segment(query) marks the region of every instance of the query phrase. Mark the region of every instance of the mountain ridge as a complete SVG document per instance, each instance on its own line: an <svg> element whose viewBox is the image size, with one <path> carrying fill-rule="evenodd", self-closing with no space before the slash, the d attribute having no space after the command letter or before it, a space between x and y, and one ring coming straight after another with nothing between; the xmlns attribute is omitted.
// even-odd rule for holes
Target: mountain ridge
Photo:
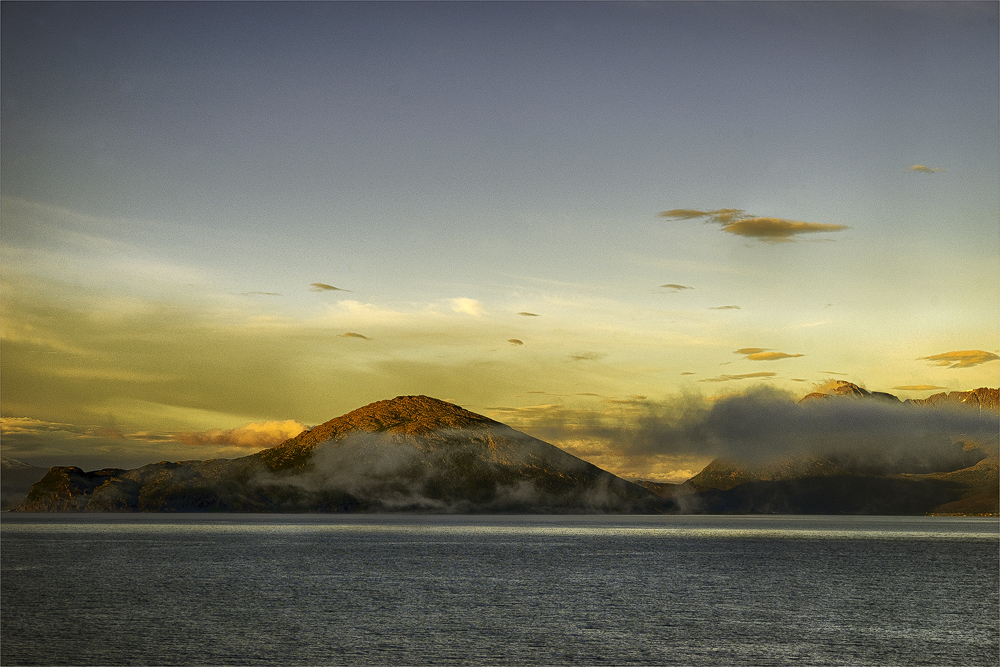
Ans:
<svg viewBox="0 0 1000 667"><path fill-rule="evenodd" d="M685 498L688 505L702 511L721 513L827 513L833 510L846 513L924 514L1000 514L1000 446L988 443L955 443L938 458L930 460L918 455L868 462L849 456L798 455L760 462L716 458L696 475L669 492L669 497ZM829 393L814 392L799 399L799 405L821 400L873 400L925 407L987 410L993 412L1000 410L1000 389L983 387L969 391L943 392L926 398L901 400L887 392L872 392L848 381L837 381L829 386Z"/></svg>
<svg viewBox="0 0 1000 667"><path fill-rule="evenodd" d="M271 448L241 458L151 463L131 470L111 468L87 472L74 466L53 467L27 494L17 511L196 511L269 512L416 511L437 512L523 512L900 513L996 513L1000 507L998 480L1000 446L955 444L943 459L930 462L901 458L860 466L858 459L812 455L787 456L776 460L749 462L717 458L691 479L679 485L623 480L548 443L453 404L426 396L399 396L362 407L318 425ZM939 408L952 404L958 409L996 410L998 390L985 387L966 392L946 392L923 399L902 401L886 392L871 392L850 382L840 381L829 386L829 394L815 392L800 399L799 404L822 400L873 400Z"/></svg>
<svg viewBox="0 0 1000 667"><path fill-rule="evenodd" d="M322 424L269 449L239 459L156 463L130 470L114 469L86 472L74 467L53 467L20 504L17 511L227 511L252 512L424 511L437 512L619 512L662 512L666 504L656 495L543 441L455 405L425 396L403 396L373 403Z"/></svg>

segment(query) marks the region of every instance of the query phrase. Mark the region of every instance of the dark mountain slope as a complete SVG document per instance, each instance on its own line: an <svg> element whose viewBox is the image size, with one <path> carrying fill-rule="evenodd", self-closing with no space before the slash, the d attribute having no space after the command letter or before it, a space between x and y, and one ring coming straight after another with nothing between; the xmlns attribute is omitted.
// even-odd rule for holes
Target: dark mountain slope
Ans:
<svg viewBox="0 0 1000 667"><path fill-rule="evenodd" d="M108 470L86 473L77 468L53 468L21 504L19 511L254 511L258 512L413 511L468 512L662 512L666 503L653 493L610 474L551 445L452 404L422 396L405 396L372 404L318 426L268 450L234 460L162 462L133 470Z"/></svg>

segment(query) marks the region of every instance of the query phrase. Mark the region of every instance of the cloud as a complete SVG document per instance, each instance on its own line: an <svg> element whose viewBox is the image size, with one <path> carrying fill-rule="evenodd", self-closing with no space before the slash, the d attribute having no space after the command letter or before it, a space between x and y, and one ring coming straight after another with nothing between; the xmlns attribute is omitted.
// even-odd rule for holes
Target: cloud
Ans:
<svg viewBox="0 0 1000 667"><path fill-rule="evenodd" d="M735 217L742 215L745 211L738 209L721 209L709 211L686 209L674 209L667 211L661 212L658 217L663 217L677 219L694 219L707 216L711 217L716 222L727 223Z"/></svg>
<svg viewBox="0 0 1000 667"><path fill-rule="evenodd" d="M134 440L139 440L147 442L163 442L176 441L176 436L172 433L159 433L147 431L138 431L133 433L129 433L127 437Z"/></svg>
<svg viewBox="0 0 1000 667"><path fill-rule="evenodd" d="M603 398L601 402L610 405L645 405L648 397L643 395L635 395L624 398Z"/></svg>
<svg viewBox="0 0 1000 667"><path fill-rule="evenodd" d="M114 418L110 416L106 425L60 423L22 417L4 417L0 422L3 438L2 447L5 456L13 456L43 467L75 465L87 470L111 467L134 468L159 460L182 460L192 458L190 448L181 443L176 432L139 431L126 432L114 424ZM246 454L241 445L235 446L219 437L220 445L209 442L211 434L201 436L203 448L198 458L204 459Z"/></svg>
<svg viewBox="0 0 1000 667"><path fill-rule="evenodd" d="M524 345L523 341L522 341L518 339L508 339L507 343L508 342L514 345L520 346Z"/></svg>
<svg viewBox="0 0 1000 667"><path fill-rule="evenodd" d="M109 418L110 423L103 425L82 425L45 421L32 418L18 417L2 417L0 421L0 432L6 438L21 436L42 437L57 435L63 439L87 440L100 439L120 440L136 438L136 434L126 434L115 424L113 418Z"/></svg>
<svg viewBox="0 0 1000 667"><path fill-rule="evenodd" d="M481 316L485 311L483 305L477 300L469 298L456 298L450 300L451 305L453 312L468 314L474 316Z"/></svg>
<svg viewBox="0 0 1000 667"><path fill-rule="evenodd" d="M519 312L518 315L532 317L538 317L539 315L535 313L527 312Z"/></svg>
<svg viewBox="0 0 1000 667"><path fill-rule="evenodd" d="M675 209L659 213L659 217L663 217L678 220L704 217L710 222L722 225L722 231L736 235L760 239L771 242L788 242L795 236L804 234L841 231L849 228L848 226L829 223L819 223L798 221L781 218L753 216L740 209L721 209L705 211L685 209Z"/></svg>
<svg viewBox="0 0 1000 667"><path fill-rule="evenodd" d="M782 352L776 352L763 348L743 348L734 352L736 354L743 355L746 360L755 361L770 361L788 358L795 358L805 356L802 354L790 354Z"/></svg>
<svg viewBox="0 0 1000 667"><path fill-rule="evenodd" d="M569 355L569 358L575 361L596 361L608 356L604 353L592 352L587 351L579 354Z"/></svg>
<svg viewBox="0 0 1000 667"><path fill-rule="evenodd" d="M920 360L925 360L935 362L934 365L952 368L967 368L991 361L1000 359L1000 356L983 350L967 350L963 351L955 351L924 357L917 358Z"/></svg>
<svg viewBox="0 0 1000 667"><path fill-rule="evenodd" d="M923 165L918 164L910 167L905 170L917 173L922 173L931 174L946 171L946 169L938 167L930 167Z"/></svg>
<svg viewBox="0 0 1000 667"><path fill-rule="evenodd" d="M740 306L736 305L724 305L726 306L712 307L708 308L711 309L724 310L731 309L740 309Z"/></svg>
<svg viewBox="0 0 1000 667"><path fill-rule="evenodd" d="M370 338L361 334L353 332L346 332L343 334L338 335L341 337L352 338L356 338L366 340L371 340Z"/></svg>
<svg viewBox="0 0 1000 667"><path fill-rule="evenodd" d="M251 423L244 426L228 430L212 429L202 432L184 432L174 434L175 439L189 446L224 445L245 448L262 449L279 444L297 435L307 428L301 423L294 420Z"/></svg>
<svg viewBox="0 0 1000 667"><path fill-rule="evenodd" d="M242 292L241 295L246 296L260 295L265 296L283 296L279 293L268 292L260 291L251 291L247 292Z"/></svg>
<svg viewBox="0 0 1000 667"><path fill-rule="evenodd" d="M950 407L917 406L900 402L836 399L799 403L794 395L763 386L709 401L698 395L683 395L664 402L637 402L623 413L616 405L600 414L556 406L523 415L527 420L520 428L551 442L573 442L575 451L602 450L625 460L672 456L718 456L746 461L772 460L795 456L830 456L865 464L890 464L904 459L932 461L961 455L962 442L997 442L995 414Z"/></svg>
<svg viewBox="0 0 1000 667"><path fill-rule="evenodd" d="M666 288L676 292L677 291L694 289L692 287L679 284L666 284L659 286L662 288Z"/></svg>
<svg viewBox="0 0 1000 667"><path fill-rule="evenodd" d="M795 358L805 356L802 354L790 354L782 352L760 352L762 353L752 354L745 357L747 360L754 361L770 361L788 358Z"/></svg>
<svg viewBox="0 0 1000 667"><path fill-rule="evenodd" d="M347 290L323 283L310 283L310 291L318 292L327 291L350 291L352 290Z"/></svg>
<svg viewBox="0 0 1000 667"><path fill-rule="evenodd" d="M690 372L682 372L679 374L684 375L693 375L696 373Z"/></svg>
<svg viewBox="0 0 1000 667"><path fill-rule="evenodd" d="M912 385L896 386L892 388L896 390L907 391L926 391L931 390L946 389L946 387L932 385L922 384L920 385Z"/></svg>
<svg viewBox="0 0 1000 667"><path fill-rule="evenodd" d="M724 226L722 230L737 235L774 240L786 240L797 234L842 231L849 226L827 223L817 223L797 221L768 217L749 217L737 220Z"/></svg>
<svg viewBox="0 0 1000 667"><path fill-rule="evenodd" d="M697 381L700 382L722 382L734 380L738 380L752 378L759 378L772 377L777 374L773 372L756 372L756 373L724 375L712 378L707 378Z"/></svg>
<svg viewBox="0 0 1000 667"><path fill-rule="evenodd" d="M27 433L64 432L77 433L84 434L86 430L71 424L45 421L32 418L20 417L2 417L0 420L0 434L9 435Z"/></svg>

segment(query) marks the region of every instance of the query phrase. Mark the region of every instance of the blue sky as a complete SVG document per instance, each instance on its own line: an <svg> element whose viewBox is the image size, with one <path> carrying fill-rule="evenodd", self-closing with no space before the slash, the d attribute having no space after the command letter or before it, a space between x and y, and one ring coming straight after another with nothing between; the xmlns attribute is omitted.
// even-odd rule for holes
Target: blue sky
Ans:
<svg viewBox="0 0 1000 667"><path fill-rule="evenodd" d="M293 421L310 426L375 400L402 394L435 395L528 430L547 409L602 414L625 401L668 402L679 394L720 395L761 383L799 395L834 377L910 398L998 383L1000 203L998 6L994 3L572 3L6 3L2 4L2 245L5 453L51 465L80 457L113 463L244 454L250 446L190 435ZM670 479L695 462L604 462L618 472ZM757 360L735 351L753 348L788 355ZM735 229L709 213L734 208ZM702 217L660 215L677 209L705 213ZM808 224L782 236L788 221Z"/></svg>

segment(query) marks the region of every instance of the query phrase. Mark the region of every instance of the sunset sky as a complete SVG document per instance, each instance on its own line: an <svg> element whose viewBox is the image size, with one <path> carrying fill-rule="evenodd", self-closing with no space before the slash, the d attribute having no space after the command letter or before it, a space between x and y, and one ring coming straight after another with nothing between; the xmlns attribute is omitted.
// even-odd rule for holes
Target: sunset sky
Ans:
<svg viewBox="0 0 1000 667"><path fill-rule="evenodd" d="M2 10L2 161L0 199L3 454L38 465L137 466L151 461L242 456L370 402L411 393L442 398L531 433L553 415L626 420L646 406L714 398L764 384L798 397L835 378L909 398L998 384L1000 341L1000 56L997 3L773 3L1 3ZM551 441L618 474L676 481L697 472L698 458L601 456L605 442Z"/></svg>

